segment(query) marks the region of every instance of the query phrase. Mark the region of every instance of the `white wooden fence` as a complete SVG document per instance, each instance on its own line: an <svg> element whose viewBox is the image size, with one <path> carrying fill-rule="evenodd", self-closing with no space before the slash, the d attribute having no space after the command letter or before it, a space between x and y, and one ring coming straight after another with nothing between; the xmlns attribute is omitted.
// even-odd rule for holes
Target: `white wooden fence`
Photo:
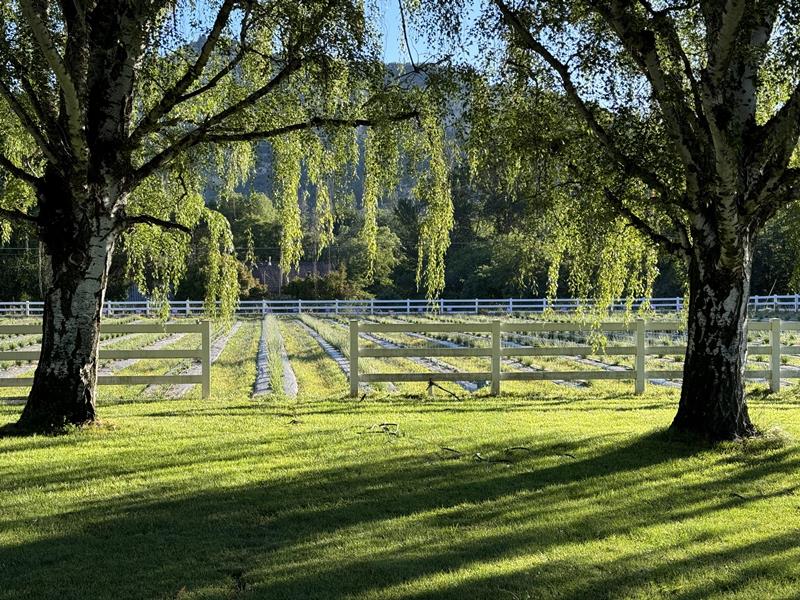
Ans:
<svg viewBox="0 0 800 600"><path fill-rule="evenodd" d="M526 299L522 298L488 299L440 299L436 300L414 299L319 300L256 300L239 302L236 311L239 316L277 314L320 313L358 315L378 314L421 313L429 312L471 314L490 313L541 313L548 309L558 312L573 312L580 306L587 307L593 304L592 300L568 298L549 299L544 298ZM748 304L753 311L765 310L784 312L800 312L800 295L752 296ZM104 311L105 316L134 315L153 315L158 313L159 306L146 300L140 301L106 301ZM29 316L42 316L43 303L35 301L0 302L0 315ZM680 297L635 298L632 307L637 308L647 301L655 312L677 312L683 309L684 300ZM195 300L172 300L170 304L170 313L175 316L202 316L205 311L205 302ZM628 301L621 299L613 303L612 310L623 311L627 309Z"/></svg>
<svg viewBox="0 0 800 600"><path fill-rule="evenodd" d="M126 350L99 348L99 360L152 359L195 359L201 363L201 373L197 375L166 374L162 375L98 375L98 385L201 384L202 398L209 398L211 391L211 380L210 376L211 356L210 321L200 321L193 323L149 323L101 324L101 334L196 334L200 336L201 346L195 349L150 349L142 348ZM13 335L39 335L43 332L41 324L19 324L17 325L0 325L0 336ZM18 350L0 350L0 361L38 361L40 350L22 351ZM0 387L28 387L32 385L34 377L0 377Z"/></svg>
<svg viewBox="0 0 800 600"><path fill-rule="evenodd" d="M359 383L380 382L477 381L491 381L491 394L500 394L501 381L559 380L566 381L603 379L635 380L635 394L644 393L647 379L683 379L683 370L647 370L645 360L648 355L684 355L686 350L685 345L647 345L647 332L674 332L682 330L682 323L638 319L629 323L615 322L600 324L599 330L605 333L624 332L633 334L635 344L627 346L607 346L601 351L585 345L566 346L502 347L502 335L510 333L558 333L591 332L590 326L577 323L527 322L522 321L506 322L499 321L472 323L362 323L356 320L350 321L350 396L357 396ZM770 356L769 369L747 370L746 377L750 379L768 379L771 391L779 391L782 378L800 378L800 369L781 369L781 355L800 355L800 346L785 346L781 344L781 331L800 331L800 322L771 319L767 321L749 321L749 331L769 331L769 345L748 345L748 352ZM359 373L359 358L446 357L490 357L491 370L483 372L451 372ZM519 371L513 372L502 371L502 359L508 357L589 356L601 353L608 355L626 355L634 357L634 368L622 370ZM486 347L362 348L359 341L361 333L413 333L489 333L490 345Z"/></svg>

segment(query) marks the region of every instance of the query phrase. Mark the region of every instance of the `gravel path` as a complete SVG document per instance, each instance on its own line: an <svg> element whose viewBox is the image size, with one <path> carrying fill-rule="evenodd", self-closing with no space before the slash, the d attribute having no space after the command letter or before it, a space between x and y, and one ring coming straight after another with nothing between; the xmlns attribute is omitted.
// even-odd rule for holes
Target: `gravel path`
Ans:
<svg viewBox="0 0 800 600"><path fill-rule="evenodd" d="M124 359L114 360L101 367L98 371L98 375L111 375L124 369L132 366L143 359L132 358L130 359ZM182 339L186 334L180 333L171 335L155 342L142 348L144 350L156 350L164 348Z"/></svg>
<svg viewBox="0 0 800 600"><path fill-rule="evenodd" d="M267 346L267 327L266 320L262 320L261 334L257 356L257 373L252 396L254 397L265 394L271 389L270 384L268 367L269 361ZM296 377L285 349L282 336L278 329L277 333L280 344L280 354L283 372L283 391L286 396L294 398L298 392L298 385Z"/></svg>
<svg viewBox="0 0 800 600"><path fill-rule="evenodd" d="M211 344L211 364L216 362L225 348L229 340L234 336L241 326L242 321L236 321L232 327L225 333L213 340ZM178 384L167 387L164 391L164 398L176 399L183 397L195 384ZM200 375L202 372L202 366L198 361L180 372L181 375ZM154 389L160 386L151 385L145 391L146 394L150 388Z"/></svg>

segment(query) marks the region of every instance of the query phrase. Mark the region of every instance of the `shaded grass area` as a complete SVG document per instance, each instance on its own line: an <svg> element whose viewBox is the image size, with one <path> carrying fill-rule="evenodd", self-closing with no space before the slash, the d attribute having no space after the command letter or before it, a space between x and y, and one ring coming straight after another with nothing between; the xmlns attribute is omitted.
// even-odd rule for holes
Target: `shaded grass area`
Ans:
<svg viewBox="0 0 800 600"><path fill-rule="evenodd" d="M799 398L791 392L753 398L753 416L763 425L782 425L786 436L712 448L693 446L667 439L662 429L671 419L678 397L674 390L652 390L640 398L611 388L571 390L545 384L499 398L473 397L460 402L399 395L356 401L345 398L345 378L295 323L280 323L301 389L297 402L277 397L249 401L259 327L254 321L238 330L214 368L214 397L207 401L188 399L104 404L101 415L115 427L63 437L0 438L0 598L489 598L791 598L800 587L799 521L800 451L792 440L800 436ZM0 424L14 419L20 407L2 406Z"/></svg>

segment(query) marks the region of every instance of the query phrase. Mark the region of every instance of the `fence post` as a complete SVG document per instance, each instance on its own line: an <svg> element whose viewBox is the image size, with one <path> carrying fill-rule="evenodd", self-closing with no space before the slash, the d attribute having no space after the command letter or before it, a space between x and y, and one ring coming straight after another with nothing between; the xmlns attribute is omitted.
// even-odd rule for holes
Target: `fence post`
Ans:
<svg viewBox="0 0 800 600"><path fill-rule="evenodd" d="M202 399L209 399L211 392L211 345L210 341L211 337L210 322L209 320L202 321L201 361L202 383Z"/></svg>
<svg viewBox="0 0 800 600"><path fill-rule="evenodd" d="M494 320L492 323L492 345L491 368L492 373L491 388L491 394L495 396L500 394L501 363L501 320Z"/></svg>
<svg viewBox="0 0 800 600"><path fill-rule="evenodd" d="M28 317L30 316L30 301L26 300L25 303L25 316Z"/></svg>
<svg viewBox="0 0 800 600"><path fill-rule="evenodd" d="M409 314L410 314L411 310L411 303L410 299L406 299L406 313Z"/></svg>
<svg viewBox="0 0 800 600"><path fill-rule="evenodd" d="M513 313L513 298L509 298L508 303L508 311L509 313Z"/></svg>
<svg viewBox="0 0 800 600"><path fill-rule="evenodd" d="M300 299L299 298L297 302L298 310L298 314L301 314L302 312L302 300Z"/></svg>
<svg viewBox="0 0 800 600"><path fill-rule="evenodd" d="M645 352L646 330L646 325L645 320L640 318L636 320L636 344L635 367L635 394L644 394L646 383L645 360L646 356Z"/></svg>
<svg viewBox="0 0 800 600"><path fill-rule="evenodd" d="M358 320L350 320L349 324L350 330L350 342L349 346L350 368L349 372L350 384L350 397L358 397L359 369L359 324Z"/></svg>
<svg viewBox="0 0 800 600"><path fill-rule="evenodd" d="M339 314L339 299L335 299L335 314Z"/></svg>
<svg viewBox="0 0 800 600"><path fill-rule="evenodd" d="M770 363L770 391L775 392L780 391L781 382L780 379L781 357L781 320L778 318L772 318L770 321L770 344L771 348Z"/></svg>

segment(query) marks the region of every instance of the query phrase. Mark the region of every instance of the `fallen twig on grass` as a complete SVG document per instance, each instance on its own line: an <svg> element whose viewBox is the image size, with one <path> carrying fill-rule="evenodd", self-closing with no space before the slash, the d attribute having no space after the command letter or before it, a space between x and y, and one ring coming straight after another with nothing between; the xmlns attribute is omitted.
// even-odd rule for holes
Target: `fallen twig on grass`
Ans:
<svg viewBox="0 0 800 600"><path fill-rule="evenodd" d="M525 451L531 453L534 451L530 448L522 446L513 446L515 447L510 447L505 449L503 453L510 454L516 451Z"/></svg>
<svg viewBox="0 0 800 600"><path fill-rule="evenodd" d="M455 449L447 447L441 447L440 449L443 451L449 452L460 456L463 454L459 451Z"/></svg>
<svg viewBox="0 0 800 600"><path fill-rule="evenodd" d="M384 434L396 436L402 435L399 429L399 425L395 423L380 423L378 424L374 424L364 431L358 433L361 434L371 434L375 433L380 434Z"/></svg>
<svg viewBox="0 0 800 600"><path fill-rule="evenodd" d="M512 464L512 461L507 459L487 458L483 456L478 452L473 454L473 459L479 462L497 463L508 464Z"/></svg>
<svg viewBox="0 0 800 600"><path fill-rule="evenodd" d="M437 388L447 393L453 397L457 400L463 400L458 395L451 391L438 384L431 379L428 382L428 393L430 393L433 388Z"/></svg>

